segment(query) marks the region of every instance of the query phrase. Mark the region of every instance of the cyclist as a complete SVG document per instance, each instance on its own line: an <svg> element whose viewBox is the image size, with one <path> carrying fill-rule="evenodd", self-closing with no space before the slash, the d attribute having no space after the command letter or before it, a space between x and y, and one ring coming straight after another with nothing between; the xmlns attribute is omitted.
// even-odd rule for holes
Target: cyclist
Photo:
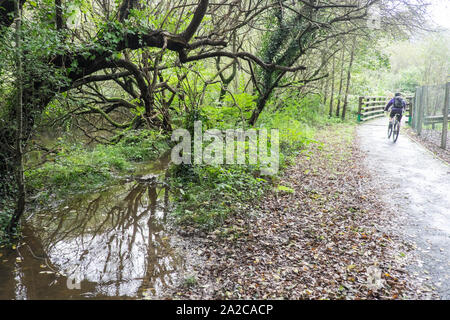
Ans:
<svg viewBox="0 0 450 320"><path fill-rule="evenodd" d="M401 124L401 121L403 113L406 109L406 103L404 99L402 97L401 93L395 93L395 97L390 100L386 106L384 110L385 112L389 110L390 106L391 107L390 117L390 121L389 126L392 126L393 119L397 113L398 115L399 113L399 121Z"/></svg>

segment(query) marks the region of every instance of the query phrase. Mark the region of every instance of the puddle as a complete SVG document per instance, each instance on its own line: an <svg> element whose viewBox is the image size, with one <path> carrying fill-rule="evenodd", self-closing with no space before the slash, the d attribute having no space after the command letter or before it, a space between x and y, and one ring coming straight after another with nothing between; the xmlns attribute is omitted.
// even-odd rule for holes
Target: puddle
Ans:
<svg viewBox="0 0 450 320"><path fill-rule="evenodd" d="M171 233L164 228L169 207L169 192L164 183L146 182L139 180L124 182L101 192L77 196L69 199L58 208L36 212L23 225L23 238L16 250L1 248L0 253L0 299L133 299L145 297L154 298L161 297L167 289L177 281L179 272L183 267L183 261L176 253L171 244ZM168 162L163 158L160 162L145 165L136 172L149 174L162 173Z"/></svg>

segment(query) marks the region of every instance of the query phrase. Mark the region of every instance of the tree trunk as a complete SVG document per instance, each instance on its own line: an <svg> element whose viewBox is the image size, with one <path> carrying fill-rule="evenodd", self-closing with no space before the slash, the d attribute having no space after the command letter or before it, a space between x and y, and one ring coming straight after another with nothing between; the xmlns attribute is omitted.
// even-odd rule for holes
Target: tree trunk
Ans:
<svg viewBox="0 0 450 320"><path fill-rule="evenodd" d="M323 101L323 105L325 106L328 100L328 94L329 88L330 76L328 76L325 82L324 94Z"/></svg>
<svg viewBox="0 0 450 320"><path fill-rule="evenodd" d="M233 61L232 68L232 72L229 77L225 77L223 73L224 73L225 69L224 71L223 69L221 73L220 62L220 57L216 59L216 69L218 70L220 79L222 83L219 96L219 102L222 102L226 95L229 86L235 77L237 70L237 63Z"/></svg>
<svg viewBox="0 0 450 320"><path fill-rule="evenodd" d="M7 233L11 235L14 233L17 228L18 223L25 209L25 198L26 196L25 191L24 176L23 153L23 94L22 71L21 44L21 37L20 33L21 29L21 18L19 0L16 0L15 16L16 24L16 33L15 37L16 45L17 73L17 84L18 92L16 108L16 116L17 130L15 148L15 157L17 164L16 174L17 194L17 202L15 210L11 219L7 227Z"/></svg>
<svg viewBox="0 0 450 320"><path fill-rule="evenodd" d="M250 119L249 118L249 123L251 126L255 125L256 121L263 110L273 91L278 86L279 82L286 73L286 71L279 72L275 80L271 80L273 76L273 71L269 72L271 73L266 74L266 80L264 85L261 89L261 94L257 99L256 108L254 109Z"/></svg>
<svg viewBox="0 0 450 320"><path fill-rule="evenodd" d="M341 98L343 86L344 69L345 51L345 45L343 42L342 50L340 72L340 82L339 86L338 99L336 111L336 117L339 117L340 113Z"/></svg>
<svg viewBox="0 0 450 320"><path fill-rule="evenodd" d="M348 104L348 98L349 90L351 79L351 72L354 59L354 57L356 46L357 40L356 42L356 37L354 37L352 46L350 60L347 72L347 82L345 94L344 103L342 113L342 120L344 120L346 115L346 112Z"/></svg>
<svg viewBox="0 0 450 320"><path fill-rule="evenodd" d="M256 108L253 112L249 121L250 126L254 126L260 114L264 108L267 102L272 91L271 89L270 92L266 92L261 96L257 99L257 104Z"/></svg>
<svg viewBox="0 0 450 320"><path fill-rule="evenodd" d="M59 30L63 29L64 24L62 8L62 0L55 0L55 19L56 29Z"/></svg>
<svg viewBox="0 0 450 320"><path fill-rule="evenodd" d="M332 82L331 87L330 101L329 112L329 117L331 118L333 114L333 102L334 98L335 80L335 56L333 55L332 65L332 69L331 82Z"/></svg>

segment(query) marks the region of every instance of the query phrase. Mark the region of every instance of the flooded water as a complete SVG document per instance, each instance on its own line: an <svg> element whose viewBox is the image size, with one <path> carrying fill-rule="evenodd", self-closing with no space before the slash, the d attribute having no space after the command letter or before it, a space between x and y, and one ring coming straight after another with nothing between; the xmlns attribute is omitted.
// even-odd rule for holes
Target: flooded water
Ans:
<svg viewBox="0 0 450 320"><path fill-rule="evenodd" d="M126 181L101 192L72 197L58 207L34 213L23 225L23 238L15 249L5 248L0 249L0 299L132 299L146 297L159 298L169 286L175 283L183 262L172 247L170 233L164 227L169 204L169 191L163 181L168 159L164 158L159 161L142 166L137 171L137 175L144 177ZM159 174L158 183L152 178L152 174Z"/></svg>

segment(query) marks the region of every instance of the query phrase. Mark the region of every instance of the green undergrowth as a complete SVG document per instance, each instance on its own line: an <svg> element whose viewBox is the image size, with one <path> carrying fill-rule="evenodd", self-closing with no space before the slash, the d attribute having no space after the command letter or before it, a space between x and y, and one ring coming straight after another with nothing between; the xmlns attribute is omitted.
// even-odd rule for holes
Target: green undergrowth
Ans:
<svg viewBox="0 0 450 320"><path fill-rule="evenodd" d="M274 189L278 192L293 192L289 187L277 185L278 177L286 167L294 164L300 152L308 151L310 143L318 143L315 139L316 133L324 127L337 127L341 128L350 126L354 121L348 121L344 123L339 119L327 117L325 107L320 105L320 101L312 99L299 102L287 100L286 105L278 111L273 111L270 106L267 112L262 114L255 128L279 129L280 142L280 169L277 176L260 176L260 166L254 165L180 165L172 168L172 189L175 195L175 199L173 215L178 223L182 225L188 225L203 230L211 230L221 225L229 217L239 211L248 211L250 206L256 202L266 191Z"/></svg>
<svg viewBox="0 0 450 320"><path fill-rule="evenodd" d="M169 149L169 141L166 136L147 130L129 131L118 143L109 145L97 145L91 150L87 150L82 144L68 145L63 144L55 157L38 168L29 168L25 173L28 192L38 197L40 201L44 201L52 194L59 196L76 192L84 192L102 187L111 183L118 176L132 173L136 162L154 160Z"/></svg>
<svg viewBox="0 0 450 320"><path fill-rule="evenodd" d="M260 197L270 184L271 177L258 177L256 167L251 166L229 165L220 166L202 165L193 166L189 165L180 165L173 168L171 183L172 189L175 193L176 200L173 214L178 224L185 225L190 225L200 229L210 230L222 224L229 215L236 212L244 206L252 203Z"/></svg>
<svg viewBox="0 0 450 320"><path fill-rule="evenodd" d="M2 206L0 210L0 245L4 245L9 243L11 239L6 233L6 231L5 231L10 220L13 212L13 210L5 205L5 204L1 203Z"/></svg>

